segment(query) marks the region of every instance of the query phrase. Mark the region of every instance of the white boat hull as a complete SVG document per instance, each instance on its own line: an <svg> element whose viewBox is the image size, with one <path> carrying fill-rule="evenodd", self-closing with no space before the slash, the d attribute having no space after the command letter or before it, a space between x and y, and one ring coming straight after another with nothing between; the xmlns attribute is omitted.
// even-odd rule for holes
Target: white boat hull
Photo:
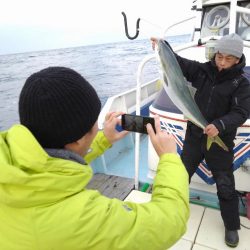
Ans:
<svg viewBox="0 0 250 250"><path fill-rule="evenodd" d="M236 183L236 189L240 191L245 191L250 192L250 167L245 166L244 164L250 157L250 118L237 130L237 135L235 139L234 156L234 167ZM158 114L161 118L162 129L164 129L172 133L175 139L178 146L178 152L181 153L185 136L187 122L184 118L182 114L160 111L150 106L150 115L152 116ZM202 184L206 184L213 185L214 183L213 177L205 161L203 161L198 167L196 174L192 179L192 182L196 182ZM149 144L148 152L149 164L149 176L153 177L157 167L158 158L150 142Z"/></svg>

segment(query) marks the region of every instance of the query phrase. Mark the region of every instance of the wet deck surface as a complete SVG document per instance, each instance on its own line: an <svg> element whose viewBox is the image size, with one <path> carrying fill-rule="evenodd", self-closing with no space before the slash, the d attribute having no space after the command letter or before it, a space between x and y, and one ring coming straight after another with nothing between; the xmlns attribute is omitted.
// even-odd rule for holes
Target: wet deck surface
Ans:
<svg viewBox="0 0 250 250"><path fill-rule="evenodd" d="M95 174L90 182L87 186L88 189L93 189L97 190L102 194L110 198L116 198L122 200L124 200L128 195L134 188L134 179L122 177L111 175L102 174L98 173L99 174Z"/></svg>

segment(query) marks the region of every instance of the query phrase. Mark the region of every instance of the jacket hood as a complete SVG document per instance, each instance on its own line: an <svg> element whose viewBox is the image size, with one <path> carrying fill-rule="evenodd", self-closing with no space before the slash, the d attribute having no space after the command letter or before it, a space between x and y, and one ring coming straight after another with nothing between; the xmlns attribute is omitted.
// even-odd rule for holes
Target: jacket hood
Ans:
<svg viewBox="0 0 250 250"><path fill-rule="evenodd" d="M36 140L29 130L25 127L21 125L15 125L10 130L0 133L0 202L13 207L29 207L53 203L75 194L83 190L92 177L92 168L88 165L83 165L72 161L49 156Z"/></svg>

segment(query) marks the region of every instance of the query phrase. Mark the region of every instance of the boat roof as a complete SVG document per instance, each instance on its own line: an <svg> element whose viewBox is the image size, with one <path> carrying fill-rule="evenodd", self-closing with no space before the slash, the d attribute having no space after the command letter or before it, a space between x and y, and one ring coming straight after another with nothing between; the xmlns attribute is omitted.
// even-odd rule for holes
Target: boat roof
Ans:
<svg viewBox="0 0 250 250"><path fill-rule="evenodd" d="M202 0L202 6L216 5L221 4L229 3L232 1L228 0ZM238 2L247 2L247 0L238 0Z"/></svg>

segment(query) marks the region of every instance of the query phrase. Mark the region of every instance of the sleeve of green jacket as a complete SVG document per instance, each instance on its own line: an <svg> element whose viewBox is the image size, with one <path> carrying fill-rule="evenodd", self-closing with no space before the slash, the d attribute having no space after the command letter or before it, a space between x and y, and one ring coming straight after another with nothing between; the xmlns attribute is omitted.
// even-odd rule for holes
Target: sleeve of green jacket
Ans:
<svg viewBox="0 0 250 250"><path fill-rule="evenodd" d="M145 247L140 249L166 249L173 245L186 231L186 224L189 217L189 191L188 176L185 168L183 165L179 156L172 154L165 154L161 156L153 186L152 198L150 203L140 205L129 203L130 207L137 212L136 221L138 228L137 236L135 237L136 246L145 245ZM145 243L145 237L143 232L147 233L147 240Z"/></svg>
<svg viewBox="0 0 250 250"><path fill-rule="evenodd" d="M89 164L91 162L96 158L103 154L106 150L112 146L105 136L103 132L104 131L99 131L97 134L90 147L89 153L84 156L84 160Z"/></svg>
<svg viewBox="0 0 250 250"><path fill-rule="evenodd" d="M106 249L113 250L118 249L137 250L165 250L174 244L186 232L186 224L189 217L189 191L188 176L180 158L177 154L165 154L160 157L157 173L153 185L152 199L149 203L139 204L131 202L126 202L115 199L110 199L101 195L97 195L91 198L88 204L88 211L91 211L88 217L91 218L91 225L87 235L83 238L93 239L91 244L96 247L92 249ZM80 229L80 224L86 225L86 221L82 221L77 221Z"/></svg>

